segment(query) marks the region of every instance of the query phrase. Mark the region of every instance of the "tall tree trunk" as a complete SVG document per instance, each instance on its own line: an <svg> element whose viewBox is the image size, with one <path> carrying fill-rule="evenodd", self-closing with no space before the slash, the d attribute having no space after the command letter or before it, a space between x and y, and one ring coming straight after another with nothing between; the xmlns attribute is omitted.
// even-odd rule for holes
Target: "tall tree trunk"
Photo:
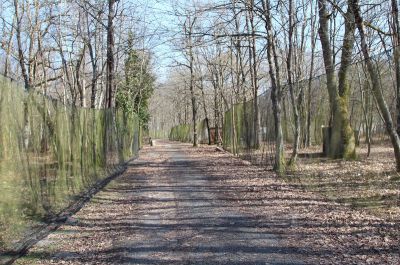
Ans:
<svg viewBox="0 0 400 265"><path fill-rule="evenodd" d="M114 106L114 77L115 62L114 53L115 46L114 33L114 25L113 21L115 17L115 6L116 0L108 0L108 13L107 36L107 65L106 94L106 102L107 108L113 108Z"/></svg>
<svg viewBox="0 0 400 265"><path fill-rule="evenodd" d="M189 23L186 27L185 25L185 30L187 35L188 55L189 63L190 79L189 88L191 96L192 111L192 115L193 137L193 146L196 147L198 146L197 123L196 125L197 119L197 105L195 92L194 79L195 78L194 73L194 61L192 33L196 18L193 18L193 20L189 17L187 22Z"/></svg>
<svg viewBox="0 0 400 265"><path fill-rule="evenodd" d="M314 73L315 50L316 42L315 26L316 18L315 19L313 15L312 17L311 24L311 61L309 77L308 83L307 100L307 114L306 135L306 141L305 146L308 147L311 145L311 112L312 90L312 80Z"/></svg>
<svg viewBox="0 0 400 265"><path fill-rule="evenodd" d="M17 41L18 57L22 75L24 80L25 90L29 91L31 87L31 81L29 77L27 68L26 68L24 52L23 50L22 43L21 29L22 25L21 16L24 14L20 15L19 8L19 2L18 0L14 0L14 8L16 23L16 37ZM23 10L22 10L22 14L25 11Z"/></svg>
<svg viewBox="0 0 400 265"><path fill-rule="evenodd" d="M372 90L385 123L387 132L389 134L395 154L396 166L398 173L400 170L400 139L397 133L393 123L389 108L388 107L384 98L377 73L379 70L374 67L372 60L370 56L365 34L364 27L363 19L361 15L360 8L358 0L349 0L352 4L354 11L355 17L355 21L357 26L361 41L361 48L365 61L372 83Z"/></svg>
<svg viewBox="0 0 400 265"><path fill-rule="evenodd" d="M355 31L353 10L349 4L345 17L345 34L343 39L341 64L339 72L339 86L337 85L335 76L333 59L334 57L331 49L331 43L328 34L328 24L329 16L326 9L326 0L318 0L320 25L319 30L319 34L322 47L324 61L327 80L327 86L330 102L332 117L332 133L330 138L329 151L329 157L334 158L354 159L356 155L354 133L351 127L348 110L348 98L350 90L347 79L347 75L349 69L354 42L354 35Z"/></svg>
<svg viewBox="0 0 400 265"><path fill-rule="evenodd" d="M361 76L360 71L357 71L358 77L358 82L361 95L361 104L363 115L364 121L364 125L366 141L368 147L367 153L367 157L371 156L370 155L371 147L371 135L372 121L371 121L369 113L371 112L369 88L369 84L368 80L364 81L364 85L361 78Z"/></svg>
<svg viewBox="0 0 400 265"><path fill-rule="evenodd" d="M79 103L81 107L86 107L85 100L85 91L84 76L83 74L83 79L81 79L82 75L82 65L85 65L84 61L85 57L86 46L85 44L78 58L78 59L77 63L75 67L75 77L76 87L78 88L79 96Z"/></svg>
<svg viewBox="0 0 400 265"><path fill-rule="evenodd" d="M271 98L273 111L275 130L275 162L274 169L279 173L284 173L286 164L284 154L284 143L282 127L282 116L281 118L282 106L281 104L282 100L282 93L281 88L279 84L279 68L275 46L275 42L274 37L272 30L272 23L270 12L270 0L262 0L263 10L263 14L265 18L265 26L267 34L267 56L269 67L269 73L271 80Z"/></svg>
<svg viewBox="0 0 400 265"><path fill-rule="evenodd" d="M244 103L247 101L246 92L246 74L245 65L243 57L242 47L242 43L240 35L241 30L240 27L240 20L239 16L240 10L236 12L236 5L238 0L233 0L233 14L235 21L235 32L237 36L235 43L235 48L237 52L236 55L236 73L237 71L236 82L239 95L241 90L242 97L241 101L243 102L243 114L242 123L240 127L242 129L239 131L236 130L236 134L240 134L244 139L244 143L241 142L237 143L237 149L245 143L247 148L250 145L249 140L248 130L243 128L248 128L248 121L246 118L247 108L247 104ZM247 18L245 23L248 23Z"/></svg>
<svg viewBox="0 0 400 265"><path fill-rule="evenodd" d="M294 88L293 72L292 68L293 44L294 21L293 0L289 0L289 22L288 43L289 47L288 48L288 53L286 63L287 61L287 71L290 95L294 118L295 127L294 130L294 138L293 149L290 161L290 164L295 164L298 154L300 138L300 118Z"/></svg>
<svg viewBox="0 0 400 265"><path fill-rule="evenodd" d="M202 97L202 101L203 109L205 117L206 126L207 128L208 144L211 145L212 143L211 139L211 135L209 121L207 107L207 105L205 97L204 86L203 79L201 76L200 81L200 86Z"/></svg>
<svg viewBox="0 0 400 265"><path fill-rule="evenodd" d="M92 45L92 37L91 30L89 24L89 15L87 11L85 15L85 20L87 35L86 44L88 48L91 66L92 66L92 70L91 91L90 106L93 110L94 109L96 108L96 104L97 84L98 75L97 72L97 59L95 53L96 53L95 49L97 48ZM96 25L96 30L97 28L97 23Z"/></svg>
<svg viewBox="0 0 400 265"><path fill-rule="evenodd" d="M254 0L248 0L248 7L250 32L251 36L249 40L250 47L249 52L250 57L253 60L250 60L251 67L251 71L250 71L252 79L253 97L253 137L252 135L253 141L251 147L257 149L260 145L259 134L259 130L260 124L259 126L258 90L258 88L257 53L255 33L254 14Z"/></svg>
<svg viewBox="0 0 400 265"><path fill-rule="evenodd" d="M396 98L397 118L397 134L400 135L400 31L399 10L399 6L397 0L391 0L392 10L392 34L394 54L393 58L394 58L395 69L396 83Z"/></svg>
<svg viewBox="0 0 400 265"><path fill-rule="evenodd" d="M216 144L219 146L221 144L219 136L220 132L219 131L220 127L219 120L220 120L219 113L219 109L218 104L219 106L219 102L218 98L219 94L217 82L216 80L212 82L214 87L214 115L215 133L215 138ZM213 78L212 78L213 80L215 79ZM217 76L216 78L218 78Z"/></svg>
<svg viewBox="0 0 400 265"><path fill-rule="evenodd" d="M31 81L28 74L25 62L25 58L23 49L22 44L22 35L21 37L22 25L21 17L25 11L23 8L22 13L20 16L19 7L19 0L14 0L14 8L16 23L16 36L17 40L18 58L21 71L24 81L25 90L30 92L31 86ZM29 147L30 127L28 114L29 110L28 105L28 101L29 97L24 99L23 105L24 115L23 141L25 149L28 149Z"/></svg>

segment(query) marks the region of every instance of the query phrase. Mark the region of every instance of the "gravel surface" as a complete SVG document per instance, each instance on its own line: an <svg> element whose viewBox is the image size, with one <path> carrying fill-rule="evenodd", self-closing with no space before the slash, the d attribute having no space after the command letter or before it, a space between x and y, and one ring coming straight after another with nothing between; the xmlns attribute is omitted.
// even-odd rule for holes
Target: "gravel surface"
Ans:
<svg viewBox="0 0 400 265"><path fill-rule="evenodd" d="M364 213L355 211L306 191L300 190L261 168L253 166L224 152L217 152L214 147L202 147L195 149L186 144L159 141L153 146L142 149L139 160L133 161L125 173L113 181L74 216L68 219L65 225L40 242L23 258L15 264L400 264L399 252L399 224L395 222L390 223Z"/></svg>

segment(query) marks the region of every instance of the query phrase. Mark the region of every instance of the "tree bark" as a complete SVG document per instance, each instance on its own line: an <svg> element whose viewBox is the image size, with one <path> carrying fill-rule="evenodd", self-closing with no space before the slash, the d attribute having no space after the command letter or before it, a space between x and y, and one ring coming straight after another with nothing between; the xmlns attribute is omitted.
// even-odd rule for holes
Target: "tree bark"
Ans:
<svg viewBox="0 0 400 265"><path fill-rule="evenodd" d="M395 71L396 81L396 100L397 120L397 128L396 130L398 135L400 135L400 31L399 10L399 6L397 0L391 0L392 16L393 23L392 24L392 31L393 47Z"/></svg>
<svg viewBox="0 0 400 265"><path fill-rule="evenodd" d="M22 75L24 80L25 89L26 91L30 91L31 85L31 81L28 74L25 62L25 58L24 53L22 46L22 42L21 31L22 31L21 26L22 28L21 16L19 10L19 2L18 0L14 0L14 7L16 22L16 37L17 41L18 57Z"/></svg>
<svg viewBox="0 0 400 265"><path fill-rule="evenodd" d="M311 114L312 93L312 85L314 73L315 56L316 36L315 28L316 26L316 18L314 17L314 13L312 13L311 16L311 60L309 76L308 84L307 89L307 104L306 125L305 147L310 147L311 145L311 119L312 113ZM316 9L315 13L316 15L317 11Z"/></svg>
<svg viewBox="0 0 400 265"><path fill-rule="evenodd" d="M379 70L374 67L372 60L370 56L365 34L363 19L362 17L358 0L349 0L352 4L354 10L355 20L360 37L361 43L361 48L370 77L372 82L372 90L385 123L387 132L389 134L394 151L395 155L396 165L397 171L400 172L400 139L398 135L394 126L390 112L384 97L382 91L377 73Z"/></svg>
<svg viewBox="0 0 400 265"><path fill-rule="evenodd" d="M253 96L253 133L252 137L253 141L251 147L257 149L258 149L260 145L259 132L259 119L258 96L258 81L257 58L257 52L255 35L254 12L254 0L248 0L249 25L250 27L249 31L251 35L249 42L250 49L249 50L251 69L250 71L252 80Z"/></svg>
<svg viewBox="0 0 400 265"><path fill-rule="evenodd" d="M106 94L106 100L107 108L114 108L114 75L115 63L114 52L115 46L114 48L115 43L114 36L114 25L113 21L115 17L115 6L116 0L108 0L108 13L107 36L107 65Z"/></svg>
<svg viewBox="0 0 400 265"><path fill-rule="evenodd" d="M195 92L194 79L195 78L194 73L194 64L193 43L193 39L192 33L193 29L196 19L196 17L192 19L189 14L186 23L187 21L188 25L185 24L185 34L187 38L187 44L189 65L190 77L189 84L189 88L191 96L192 114L193 139L193 146L196 147L198 146L197 123L196 125L197 119L197 105Z"/></svg>
<svg viewBox="0 0 400 265"><path fill-rule="evenodd" d="M284 146L282 126L282 116L281 118L282 106L281 108L282 97L281 88L279 84L279 69L276 51L275 46L275 42L274 37L272 31L272 23L270 12L270 4L269 0L262 0L263 10L263 14L265 18L265 26L267 34L267 56L269 67L269 73L271 80L271 98L273 111L275 131L275 161L274 170L281 174L285 172L286 163L284 155Z"/></svg>
<svg viewBox="0 0 400 265"><path fill-rule="evenodd" d="M318 0L319 12L319 18L320 26L318 31L320 38L323 53L323 57L327 79L327 86L330 102L332 117L332 132L329 149L329 156L332 158L354 159L356 155L354 133L351 127L348 110L348 97L350 89L347 81L347 77L354 43L354 35L355 31L353 10L349 3L345 18L345 32L342 49L342 60L339 72L339 86L337 86L334 69L333 54L328 33L328 24L329 18L326 7L326 0Z"/></svg>
<svg viewBox="0 0 400 265"><path fill-rule="evenodd" d="M293 0L289 0L289 20L288 43L288 53L286 62L287 64L287 70L289 90L290 94L291 102L293 113L295 126L294 131L294 138L293 149L290 161L290 164L295 164L298 155L300 138L300 118L294 88L293 71L292 67L293 45L294 20L293 5L294 5Z"/></svg>

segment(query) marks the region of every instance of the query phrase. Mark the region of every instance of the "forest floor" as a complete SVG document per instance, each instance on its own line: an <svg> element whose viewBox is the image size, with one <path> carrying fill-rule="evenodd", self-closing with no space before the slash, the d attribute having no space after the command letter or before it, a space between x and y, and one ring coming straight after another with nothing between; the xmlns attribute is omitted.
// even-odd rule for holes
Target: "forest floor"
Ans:
<svg viewBox="0 0 400 265"><path fill-rule="evenodd" d="M304 189L321 194L325 197L336 202L343 203L352 208L370 213L390 221L400 222L400 176L396 169L393 150L389 142L378 142L371 147L371 151L369 156L367 156L367 146L363 144L357 148L357 159L350 161L328 159L319 155L320 149L315 147L302 150L296 167L293 171L288 173L286 180L290 183Z"/></svg>
<svg viewBox="0 0 400 265"><path fill-rule="evenodd" d="M346 201L340 201L314 188L314 175L324 179L335 178L334 170L343 170L347 167L336 160L329 174L326 169L318 170L318 161L310 160L289 177L283 178L224 152L219 152L209 145L194 149L187 144L163 141L157 141L154 147L145 147L140 154L140 159L131 162L126 172L114 180L100 192L83 208L56 231L40 242L15 264L311 264L400 264L400 224L396 211L389 219L353 206ZM301 176L312 175L307 181ZM329 184L321 187L336 187ZM360 170L365 167L360 163ZM344 188L342 183L337 188ZM354 183L355 188L360 183Z"/></svg>

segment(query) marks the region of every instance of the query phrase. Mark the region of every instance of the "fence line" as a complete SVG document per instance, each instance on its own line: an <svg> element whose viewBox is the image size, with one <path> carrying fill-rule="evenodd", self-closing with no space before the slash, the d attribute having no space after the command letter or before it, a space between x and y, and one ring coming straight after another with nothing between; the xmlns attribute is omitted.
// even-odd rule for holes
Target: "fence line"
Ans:
<svg viewBox="0 0 400 265"><path fill-rule="evenodd" d="M23 237L24 234L52 218L73 202L86 190L109 175L129 159L137 155L140 147L141 132L137 115L128 116L117 110L107 109L98 110L92 109L86 109L65 105L58 101L36 93L27 93L15 83L0 77L0 212L0 252L13 248L11 242Z"/></svg>
<svg viewBox="0 0 400 265"><path fill-rule="evenodd" d="M254 132L254 125L253 100L237 104L224 113L223 138L223 145L226 150L239 155L255 163L270 168L275 164L275 132L270 89L258 96L260 126L258 131ZM385 135L384 124L378 111L371 90L369 76L365 69L364 61L358 61L351 66L349 81L351 88L351 94L349 98L349 113L352 126L359 138L364 138L367 130L376 137ZM330 107L328 94L326 86L326 75L319 75L311 79L307 79L294 83L297 90L303 89L303 100L307 100L308 92L310 97L310 109L304 109L300 110L302 128L301 129L301 142L304 148L306 134L310 133L311 145L322 145L323 138L321 127L329 125L330 115ZM379 55L374 56L375 67L379 73L383 92L393 115L395 115L394 76L392 66L387 58L380 59L381 55L387 55L387 50ZM283 86L284 98L282 115L283 123L284 140L287 152L290 151L294 135L294 126L292 110L289 99L288 83ZM261 143L259 147L255 148L254 142L256 138L256 132ZM311 124L309 132L306 127L308 115L310 115Z"/></svg>

